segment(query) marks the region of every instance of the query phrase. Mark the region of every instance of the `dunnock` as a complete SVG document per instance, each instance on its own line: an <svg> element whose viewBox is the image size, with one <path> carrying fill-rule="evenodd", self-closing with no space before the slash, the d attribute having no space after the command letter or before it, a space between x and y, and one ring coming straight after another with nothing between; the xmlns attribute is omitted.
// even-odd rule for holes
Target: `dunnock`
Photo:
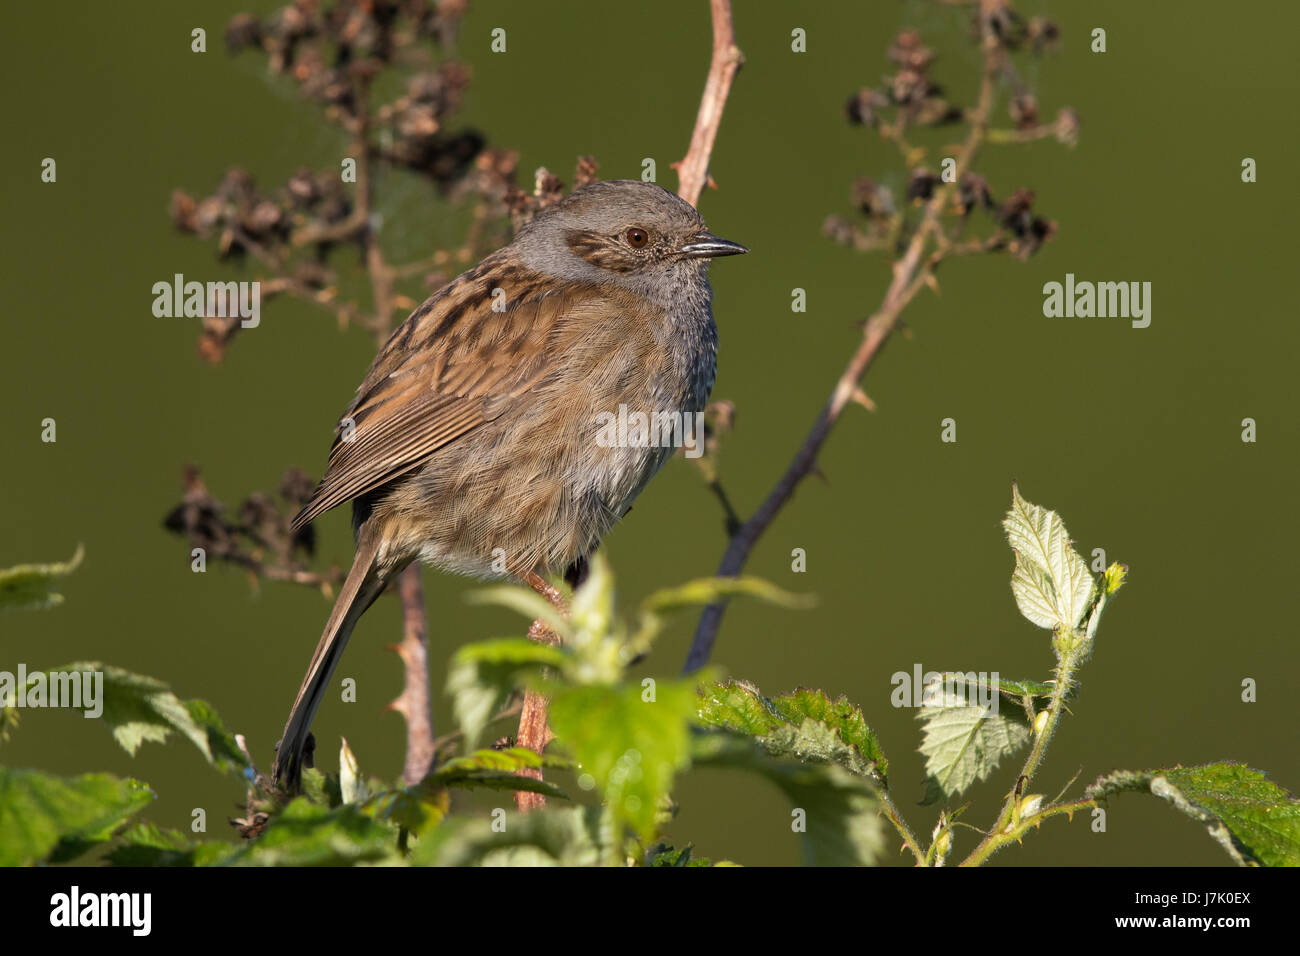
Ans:
<svg viewBox="0 0 1300 956"><path fill-rule="evenodd" d="M331 508L352 499L356 555L310 664L278 746L273 775L291 790L299 783L310 725L354 625L389 582L417 557L445 570L483 577L513 576L526 579L563 572L589 555L672 453L673 448L597 440L602 413L687 414L702 412L715 378L717 335L706 272L710 258L745 253L745 247L710 235L694 207L658 186L632 180L591 183L538 215L510 243L432 295L389 337L340 422L325 476L292 525L297 530Z"/></svg>

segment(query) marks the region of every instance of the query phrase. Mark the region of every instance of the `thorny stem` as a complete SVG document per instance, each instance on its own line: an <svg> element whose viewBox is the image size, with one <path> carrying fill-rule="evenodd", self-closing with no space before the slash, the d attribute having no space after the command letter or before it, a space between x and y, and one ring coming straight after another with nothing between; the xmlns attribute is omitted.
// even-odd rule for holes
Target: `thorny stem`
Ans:
<svg viewBox="0 0 1300 956"><path fill-rule="evenodd" d="M1089 619L1086 630L1075 628L1057 633L1053 639L1058 661L1055 671L1053 691L1046 710L1036 716L1044 722L1040 728L1034 720L1034 741L1029 754L995 824L972 853L962 862L961 866L976 866L1013 840L1018 841L1029 825L1047 816L1060 812L1070 812L1084 805L1095 806L1095 802L1089 799L1050 806L1024 819L1020 817L1024 791L1032 783L1064 711L1066 698L1074 685L1075 674L1090 654L1102 613L1118 585L1112 590L1108 580L1103 579L1103 589Z"/></svg>
<svg viewBox="0 0 1300 956"><path fill-rule="evenodd" d="M906 848L911 851L916 858L918 866L924 866L926 861L926 855L913 833L898 811L887 791L882 788L878 795L882 805L882 812L899 833Z"/></svg>
<svg viewBox="0 0 1300 956"><path fill-rule="evenodd" d="M427 647L427 631L419 563L412 563L400 574L397 588L403 611L403 640L393 647L402 661L404 673L403 692L388 706L403 716L407 725L407 745L402 780L408 785L415 785L425 778L436 762L436 742L434 738L428 682Z"/></svg>
<svg viewBox="0 0 1300 956"><path fill-rule="evenodd" d="M390 705L405 718L407 725L407 743L403 777L407 784L416 784L432 769L436 756L428 681L427 652L427 627L419 565L411 565L398 578L398 591L403 613L403 639L395 648L403 663L404 683L402 694ZM370 111L368 78L358 78L355 83L356 115L353 148L357 164L356 198L353 219L357 221L372 292L373 315L368 323L380 343L387 336L393 307L393 273L384 258L373 222L373 179L370 161L369 138Z"/></svg>
<svg viewBox="0 0 1300 956"><path fill-rule="evenodd" d="M541 754L553 736L547 723L549 701L545 696L529 688L525 693L515 744ZM526 582L539 594L548 600L562 616L568 617L568 608L560 592L534 572L525 576ZM543 794L520 790L515 792L516 807L522 812L543 808L547 802ZM540 619L534 621L528 633L529 639L552 645L560 645L560 637ZM542 770L529 768L518 771L516 775L542 780Z"/></svg>
<svg viewBox="0 0 1300 956"><path fill-rule="evenodd" d="M730 0L710 0L713 43L710 67L687 154L682 160L674 164L679 176L679 196L696 207L705 185L712 183L707 169L732 82L744 59L743 54L735 44L732 13Z"/></svg>
<svg viewBox="0 0 1300 956"><path fill-rule="evenodd" d="M940 249L928 257L924 255L929 240L938 234L941 215L984 140L994 100L994 82L1003 59L1001 49L985 18L981 18L982 28L983 66L977 104L970 116L970 130L958 154L953 181L941 184L926 205L921 222L901 258L893 265L893 277L879 308L865 323L862 341L837 381L827 401L789 466L754 514L732 535L716 573L718 577L736 577L744 567L757 543L804 478L815 471L818 454L849 401L864 401L860 382L901 321L899 316L923 286L933 282L933 271L943 257ZM683 671L690 674L708 663L727 602L716 602L703 610Z"/></svg>

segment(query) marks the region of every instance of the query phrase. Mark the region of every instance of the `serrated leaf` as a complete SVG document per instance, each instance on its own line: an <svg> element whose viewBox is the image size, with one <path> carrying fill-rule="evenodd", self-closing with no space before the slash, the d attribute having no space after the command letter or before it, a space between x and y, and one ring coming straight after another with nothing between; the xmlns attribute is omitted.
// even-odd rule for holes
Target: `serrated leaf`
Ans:
<svg viewBox="0 0 1300 956"><path fill-rule="evenodd" d="M1116 771L1097 780L1086 792L1090 798L1099 799L1124 791L1149 792L1166 800L1182 812L1206 826L1208 832L1239 865L1300 866L1300 801L1284 789L1271 782L1263 772L1235 762L1221 762L1207 765L1145 771Z"/></svg>
<svg viewBox="0 0 1300 956"><path fill-rule="evenodd" d="M164 742L172 731L179 732L193 743L210 763L214 759L209 743L209 728L201 727L191 715L190 709L162 681L98 662L77 662L48 672L75 673L103 673L102 713L99 719L109 728L115 740L133 757L143 742Z"/></svg>
<svg viewBox="0 0 1300 956"><path fill-rule="evenodd" d="M1082 557L1074 550L1064 523L1056 513L1027 501L1020 494L1017 486L1013 485L1013 502L1003 524L1010 545L1015 553L1016 563L1012 578L1012 590L1021 613L1036 626L1053 629L1071 629L1077 626L1090 607L1096 584Z"/></svg>
<svg viewBox="0 0 1300 956"><path fill-rule="evenodd" d="M234 735L228 729L215 709L206 701L199 699L191 699L184 702L184 706L194 724L201 729L206 738L213 763L222 771L235 770L241 772L248 766L247 758L239 746Z"/></svg>
<svg viewBox="0 0 1300 956"><path fill-rule="evenodd" d="M764 698L755 686L744 682L731 681L702 686L697 717L707 726L718 727L755 736L770 754L835 763L854 773L887 779L888 763L874 733L867 724L860 708L842 696L833 701L821 690L798 688L792 693L771 698Z"/></svg>
<svg viewBox="0 0 1300 956"><path fill-rule="evenodd" d="M708 731L697 734L693 741L693 762L696 766L743 769L759 774L777 786L788 798L799 816L792 819L803 825L801 845L807 864L821 866L872 865L879 859L884 847L884 829L874 783L867 777L856 775L833 763L806 763L768 753L757 741L729 731Z"/></svg>
<svg viewBox="0 0 1300 956"><path fill-rule="evenodd" d="M107 840L124 821L154 800L154 793L142 783L105 774L88 774L71 778L60 778L35 771L0 768L0 866L30 865L43 860L65 840L83 849Z"/></svg>
<svg viewBox="0 0 1300 956"><path fill-rule="evenodd" d="M69 574L78 567L84 556L84 548L79 544L72 558L65 562L20 565L0 570L0 611L40 609L52 607L62 603L64 597L52 589L58 584L58 579Z"/></svg>
<svg viewBox="0 0 1300 956"><path fill-rule="evenodd" d="M463 647L454 655L448 669L447 690L452 699L453 712L469 747L476 747L483 731L508 697L530 677L540 674L545 666L561 666L565 660L562 649L520 638L508 638L474 643Z"/></svg>
<svg viewBox="0 0 1300 956"><path fill-rule="evenodd" d="M566 687L553 694L549 720L559 743L594 780L617 824L628 826L642 842L654 835L658 805L671 789L675 774L689 763L689 721L696 708L695 684L691 681L662 681L657 684L653 700L644 700L641 685Z"/></svg>
<svg viewBox="0 0 1300 956"><path fill-rule="evenodd" d="M310 802L321 807L332 808L342 804L341 788L337 775L325 773L315 767L303 769L301 783L302 795Z"/></svg>
<svg viewBox="0 0 1300 956"><path fill-rule="evenodd" d="M1003 757L1016 752L1028 742L1031 733L1021 713L1015 718L1006 716L994 709L961 703L961 696L954 696L945 704L928 704L920 708L917 718L924 723L923 738L919 750L926 758L926 791L922 803L929 804L960 794L977 780L987 779Z"/></svg>

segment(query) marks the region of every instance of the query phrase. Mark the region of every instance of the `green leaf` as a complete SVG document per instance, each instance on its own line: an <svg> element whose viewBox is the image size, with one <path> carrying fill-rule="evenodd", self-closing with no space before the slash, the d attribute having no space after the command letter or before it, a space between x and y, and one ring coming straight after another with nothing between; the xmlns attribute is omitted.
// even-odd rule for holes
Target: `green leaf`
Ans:
<svg viewBox="0 0 1300 956"><path fill-rule="evenodd" d="M99 719L111 729L114 739L133 757L143 742L164 742L172 731L177 731L191 741L210 763L215 761L209 743L209 732L214 714L200 706L195 709L209 725L202 728L191 715L189 707L175 696L166 684L154 678L134 673L98 662L77 662L50 671L65 673L78 672L103 673L102 715Z"/></svg>
<svg viewBox="0 0 1300 956"><path fill-rule="evenodd" d="M659 843L645 850L645 865L651 867L670 867L674 868L697 867L732 866L736 865L727 861L716 862L703 857L695 856L693 845L688 845L680 849L664 843Z"/></svg>
<svg viewBox="0 0 1300 956"><path fill-rule="evenodd" d="M447 690L452 699L453 712L470 748L476 747L483 731L508 697L528 678L540 674L544 666L560 666L565 662L564 652L558 648L524 639L507 638L469 644L457 651L448 667Z"/></svg>
<svg viewBox="0 0 1300 956"><path fill-rule="evenodd" d="M1077 626L1090 607L1095 589L1095 582L1083 559L1071 546L1071 541L1061 518L1056 513L1026 501L1020 494L1017 486L1013 485L1013 504L1003 523L1008 541L1017 557L1012 579L1012 589L1020 611L1030 622L1045 628L1069 630Z"/></svg>
<svg viewBox="0 0 1300 956"><path fill-rule="evenodd" d="M813 606L817 602L813 596L788 592L760 578L742 577L717 577L696 579L677 586L653 592L644 599L640 608L645 612L657 615L713 603L717 601L739 596L749 596L786 608L801 609Z"/></svg>
<svg viewBox="0 0 1300 956"><path fill-rule="evenodd" d="M343 803L340 782L337 775L324 773L319 768L311 767L302 771L302 795L310 802L321 807L330 808L339 806Z"/></svg>
<svg viewBox="0 0 1300 956"><path fill-rule="evenodd" d="M1002 758L1022 748L1030 739L1030 731L1021 712L1010 718L996 710L966 703L961 695L944 695L944 704L926 704L919 709L918 718L924 723L923 740L918 750L926 757L926 790L923 803L930 804L959 794L977 780L987 779Z"/></svg>
<svg viewBox="0 0 1300 956"><path fill-rule="evenodd" d="M459 817L450 819L421 839L411 853L411 863L418 865L464 866L595 866L607 855L608 846L602 838L604 831L599 808L572 807L559 809L548 807L523 814L514 811L494 813L491 817Z"/></svg>
<svg viewBox="0 0 1300 956"><path fill-rule="evenodd" d="M513 747L500 750L486 749L446 761L426 780L441 786L468 789L482 788L504 790L525 790L568 799L557 786L530 778L517 776L520 770L548 768L559 769L572 769L571 761L552 755L540 755L526 748Z"/></svg>
<svg viewBox="0 0 1300 956"><path fill-rule="evenodd" d="M176 830L164 830L153 824L143 823L130 826L117 835L117 844L106 856L114 866L184 867L207 866L220 864L239 851L239 847L233 844L214 841L192 842L186 834Z"/></svg>
<svg viewBox="0 0 1300 956"><path fill-rule="evenodd" d="M398 826L420 838L440 825L450 810L450 799L446 789L425 783L380 793L370 798L360 809L366 816Z"/></svg>
<svg viewBox="0 0 1300 956"><path fill-rule="evenodd" d="M378 794L363 804L362 812L378 820L390 821L421 838L442 823L450 808L447 788L534 792L561 799L568 799L565 793L550 782L516 775L518 770L534 768L567 768L572 765L568 761L549 755L543 756L525 748L509 748L504 750L482 750L445 762L419 784Z"/></svg>
<svg viewBox="0 0 1300 956"><path fill-rule="evenodd" d="M698 714L700 723L754 736L770 754L838 764L853 773L873 777L884 783L889 765L875 735L867 724L860 708L842 696L833 702L823 691L800 688L789 694L771 698L764 698L751 683L734 681L711 683L701 687Z"/></svg>
<svg viewBox="0 0 1300 956"><path fill-rule="evenodd" d="M292 801L270 823L259 839L237 854L229 862L235 865L266 866L332 866L362 863L400 864L402 860L396 849L395 832L391 827L365 814L355 805L350 804L331 809L318 806L301 797Z"/></svg>
<svg viewBox="0 0 1300 956"><path fill-rule="evenodd" d="M675 773L687 765L689 758L688 723L698 704L694 681L663 681L656 685L653 700L646 700L641 685L567 687L556 692L551 701L550 722L559 742L572 756L599 789L617 823L628 825L642 842L654 835L658 805L671 789Z"/></svg>
<svg viewBox="0 0 1300 956"><path fill-rule="evenodd" d="M1086 796L1100 800L1122 791L1149 792L1168 801L1183 813L1203 824L1209 833L1239 865L1300 866L1300 801L1268 779L1265 773L1240 763L1221 762L1208 765L1146 771L1116 771L1100 778L1086 790Z"/></svg>
<svg viewBox="0 0 1300 956"><path fill-rule="evenodd" d="M804 827L802 845L805 860L810 866L872 865L879 859L885 844L879 801L873 780L853 773L834 763L805 763L767 753L757 741L726 731L709 731L696 734L693 744L695 766L742 769L757 773L774 783L793 804L793 822Z"/></svg>
<svg viewBox="0 0 1300 956"><path fill-rule="evenodd" d="M201 699L191 699L184 702L185 709L196 726L200 728L206 737L209 752L213 762L221 771L235 770L242 773L248 762L235 737L227 728L213 706Z"/></svg>
<svg viewBox="0 0 1300 956"><path fill-rule="evenodd" d="M84 548L79 544L72 558L66 562L20 565L0 570L0 610L24 610L50 608L63 602L63 596L53 590L60 578L69 574L78 567L84 556Z"/></svg>
<svg viewBox="0 0 1300 956"><path fill-rule="evenodd" d="M145 785L132 779L121 779L105 774L87 774L72 778L59 778L36 771L0 768L0 866L30 865L45 859L63 840L82 847L108 840L121 823L153 801L155 794Z"/></svg>

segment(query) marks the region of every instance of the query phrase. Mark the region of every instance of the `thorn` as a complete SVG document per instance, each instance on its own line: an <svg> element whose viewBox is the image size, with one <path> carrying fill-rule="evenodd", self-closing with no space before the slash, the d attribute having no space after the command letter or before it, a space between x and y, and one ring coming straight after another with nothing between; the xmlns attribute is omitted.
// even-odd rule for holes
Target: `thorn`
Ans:
<svg viewBox="0 0 1300 956"><path fill-rule="evenodd" d="M925 280L925 284L938 296L941 296L941 292L939 284L933 273L928 273Z"/></svg>
<svg viewBox="0 0 1300 956"><path fill-rule="evenodd" d="M856 386L851 396L851 400L861 405L870 412L877 412L877 407L873 400L859 387Z"/></svg>
<svg viewBox="0 0 1300 956"><path fill-rule="evenodd" d="M706 173L706 184L707 188L715 190L719 187L716 182L713 178L711 174Z"/></svg>

